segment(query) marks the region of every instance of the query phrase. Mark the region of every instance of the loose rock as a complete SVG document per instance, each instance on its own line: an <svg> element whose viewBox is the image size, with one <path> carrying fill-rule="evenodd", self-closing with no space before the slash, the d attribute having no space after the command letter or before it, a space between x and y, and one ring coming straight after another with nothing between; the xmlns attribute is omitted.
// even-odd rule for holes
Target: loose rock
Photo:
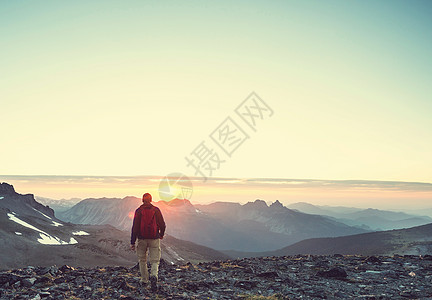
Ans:
<svg viewBox="0 0 432 300"><path fill-rule="evenodd" d="M405 256L381 257L345 256L341 255L331 256L298 255L294 256L238 259L197 264L173 265L161 263L159 277L160 287L156 294L151 292L148 286L141 287L138 268L108 267L87 269L68 266L43 268L39 267L0 271L0 299L155 299L245 299L253 295L273 299L387 299L413 298L426 299L432 297L432 262L427 257Z"/></svg>

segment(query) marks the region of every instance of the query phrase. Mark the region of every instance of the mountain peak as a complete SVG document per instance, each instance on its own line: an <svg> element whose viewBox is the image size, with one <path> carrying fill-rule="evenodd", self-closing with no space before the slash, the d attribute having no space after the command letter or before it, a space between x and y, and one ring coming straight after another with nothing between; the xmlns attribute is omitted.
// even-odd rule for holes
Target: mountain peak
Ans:
<svg viewBox="0 0 432 300"><path fill-rule="evenodd" d="M363 211L370 212L376 212L380 211L380 210L372 208L368 208Z"/></svg>
<svg viewBox="0 0 432 300"><path fill-rule="evenodd" d="M295 202L297 203L293 203L288 206L293 207L298 208L296 207L303 208L301 207L306 208L316 208L318 207L314 205L307 202Z"/></svg>
<svg viewBox="0 0 432 300"><path fill-rule="evenodd" d="M4 182L0 184L0 195L5 195L0 198L0 207L5 208L16 213L21 214L26 214L30 215L34 214L34 209L50 217L54 217L54 211L50 208L36 201L33 194L20 194L15 191L13 186Z"/></svg>
<svg viewBox="0 0 432 300"><path fill-rule="evenodd" d="M280 201L278 200L276 200L276 201L272 203L269 207L271 208L275 208L277 209L282 208L284 207Z"/></svg>
<svg viewBox="0 0 432 300"><path fill-rule="evenodd" d="M250 207L264 209L268 208L268 206L266 202L262 200L258 199L253 202L249 202L245 204L246 207Z"/></svg>
<svg viewBox="0 0 432 300"><path fill-rule="evenodd" d="M5 182L1 183L0 184L0 194L14 194L16 193L13 186Z"/></svg>
<svg viewBox="0 0 432 300"><path fill-rule="evenodd" d="M170 201L165 203L168 204L170 206L192 206L191 202L189 200L185 199L180 199L176 198Z"/></svg>

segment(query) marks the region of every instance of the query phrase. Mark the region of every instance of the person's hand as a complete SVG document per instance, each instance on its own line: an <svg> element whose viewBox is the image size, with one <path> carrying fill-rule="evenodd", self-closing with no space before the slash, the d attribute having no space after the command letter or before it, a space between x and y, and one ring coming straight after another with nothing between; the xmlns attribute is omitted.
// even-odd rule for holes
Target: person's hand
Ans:
<svg viewBox="0 0 432 300"><path fill-rule="evenodd" d="M164 237L162 236L160 237L161 241Z"/></svg>
<svg viewBox="0 0 432 300"><path fill-rule="evenodd" d="M131 244L130 249L133 251L135 251L135 244Z"/></svg>

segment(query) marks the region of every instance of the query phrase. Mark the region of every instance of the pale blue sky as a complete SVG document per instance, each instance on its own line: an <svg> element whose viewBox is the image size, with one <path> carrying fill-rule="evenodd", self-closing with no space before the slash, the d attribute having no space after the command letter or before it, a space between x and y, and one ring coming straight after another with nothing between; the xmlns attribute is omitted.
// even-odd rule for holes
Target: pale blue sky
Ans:
<svg viewBox="0 0 432 300"><path fill-rule="evenodd" d="M248 177L389 180L432 182L432 134L432 99L432 3L427 1L218 1L1 1L0 6L0 123L2 133L0 174L43 175L165 175L172 172L194 175L194 171L186 166L185 157L218 126L251 91L256 91L274 110L274 116L264 121L257 130L214 174L221 177Z"/></svg>

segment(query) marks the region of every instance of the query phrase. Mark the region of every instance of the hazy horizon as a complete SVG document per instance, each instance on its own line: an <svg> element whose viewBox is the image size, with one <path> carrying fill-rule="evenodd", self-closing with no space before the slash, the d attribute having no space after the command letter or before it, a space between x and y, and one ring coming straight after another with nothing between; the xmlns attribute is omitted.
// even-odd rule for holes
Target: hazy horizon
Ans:
<svg viewBox="0 0 432 300"><path fill-rule="evenodd" d="M202 178L192 177L193 193L189 200L195 204L205 204L220 201L244 203L260 199L270 203L278 200L285 205L298 202L306 202L317 205L345 206L364 208L415 210L425 208L432 208L432 183L361 180L333 180L299 179L255 178L212 178L203 183ZM0 182L5 182L14 185L16 192L23 194L32 193L36 196L54 199L87 198L122 198L126 196L133 196L140 197L145 192L152 193L154 201L162 200L159 193L159 185L164 176L34 176L0 175Z"/></svg>

